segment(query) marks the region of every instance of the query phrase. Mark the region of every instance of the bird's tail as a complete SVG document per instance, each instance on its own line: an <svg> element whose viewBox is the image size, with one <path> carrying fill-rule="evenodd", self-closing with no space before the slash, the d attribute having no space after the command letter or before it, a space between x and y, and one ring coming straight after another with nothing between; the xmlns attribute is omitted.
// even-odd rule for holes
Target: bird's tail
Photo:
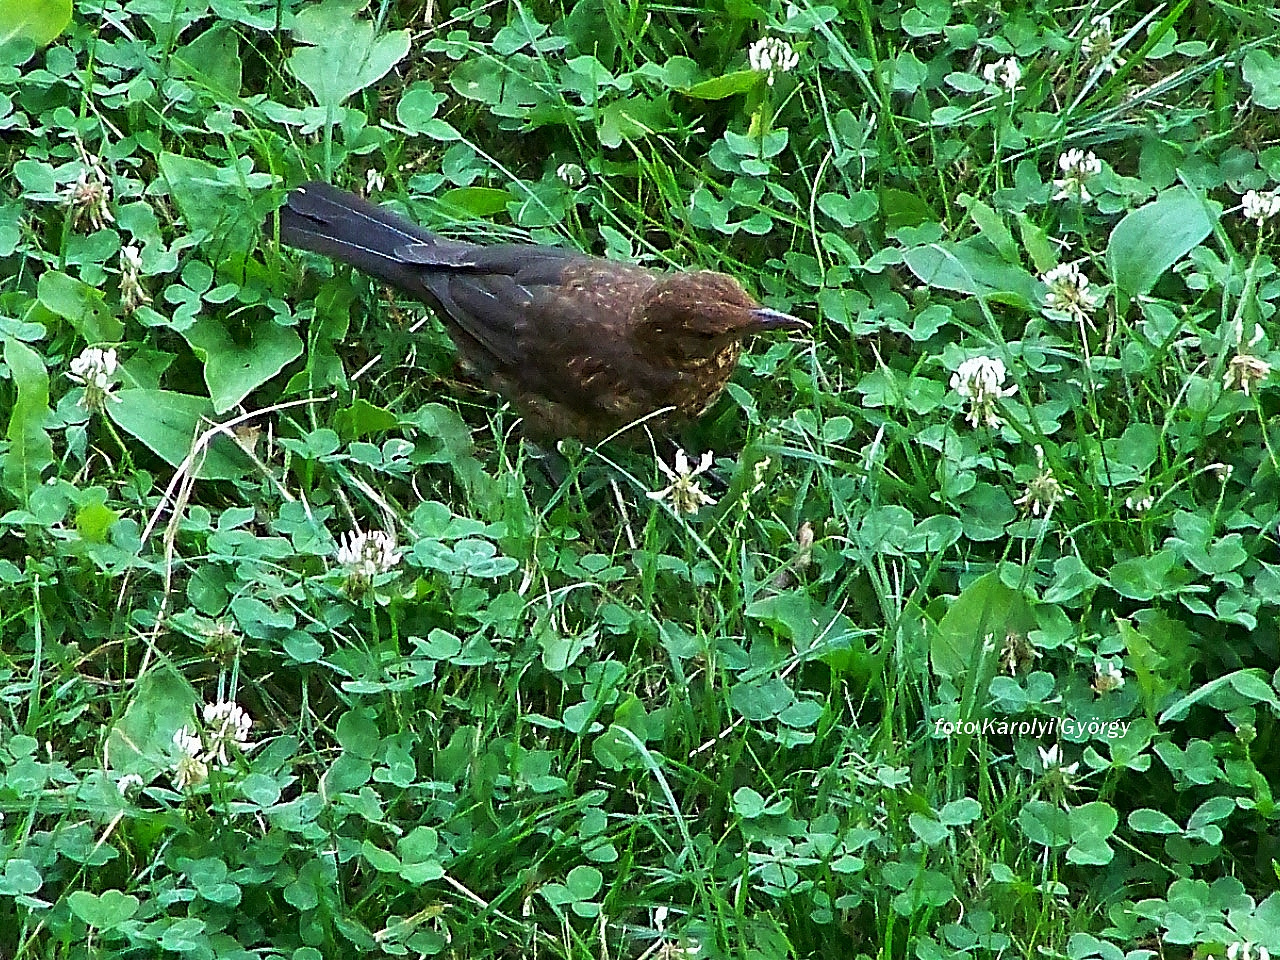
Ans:
<svg viewBox="0 0 1280 960"><path fill-rule="evenodd" d="M291 191L279 212L279 237L283 244L334 258L353 266L390 284L411 290L421 286L420 269L407 264L395 251L409 244L437 243L435 235L356 195L321 182L309 182Z"/></svg>

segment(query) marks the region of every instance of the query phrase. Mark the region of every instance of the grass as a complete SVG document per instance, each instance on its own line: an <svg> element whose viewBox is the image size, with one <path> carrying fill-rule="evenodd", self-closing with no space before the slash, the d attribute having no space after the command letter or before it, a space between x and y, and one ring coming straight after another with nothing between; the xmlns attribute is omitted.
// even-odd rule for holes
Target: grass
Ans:
<svg viewBox="0 0 1280 960"><path fill-rule="evenodd" d="M0 957L678 957L1258 957L1280 948L1276 828L1277 428L1274 183L1279 179L1276 10L1221 2L1096 7L947 5L393 4L85 0L72 11L15 1L1 13L0 111L7 189L0 213L0 741ZM670 441L561 447L556 465L522 439L515 413L458 373L447 334L427 311L324 259L278 249L271 219L287 188L314 176L361 190L451 237L555 243L651 265L725 269L774 306L815 322L811 338L755 342L721 401L680 440L715 503L687 514L648 493L667 487ZM792 70L753 68L750 49L762 36L784 40L798 57Z"/></svg>

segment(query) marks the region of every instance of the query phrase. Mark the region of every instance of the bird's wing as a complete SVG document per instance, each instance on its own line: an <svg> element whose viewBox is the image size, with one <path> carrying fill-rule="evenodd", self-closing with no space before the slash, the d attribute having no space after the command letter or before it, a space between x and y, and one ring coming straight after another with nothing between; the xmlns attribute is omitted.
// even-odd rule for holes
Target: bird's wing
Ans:
<svg viewBox="0 0 1280 960"><path fill-rule="evenodd" d="M461 350L486 373L513 370L528 361L527 344L522 345L523 332L541 305L554 299L568 265L586 259L578 252L554 247L507 244L486 246L434 241L397 246L395 254L405 264L413 264L420 272L421 282L429 290L456 331L462 335Z"/></svg>

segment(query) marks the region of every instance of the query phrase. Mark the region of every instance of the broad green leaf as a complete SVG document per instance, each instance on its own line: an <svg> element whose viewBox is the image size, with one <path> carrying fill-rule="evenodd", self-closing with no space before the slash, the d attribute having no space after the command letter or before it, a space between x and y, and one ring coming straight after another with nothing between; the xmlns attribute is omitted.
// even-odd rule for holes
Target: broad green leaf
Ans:
<svg viewBox="0 0 1280 960"><path fill-rule="evenodd" d="M1032 843L1047 847L1059 847L1065 845L1071 837L1071 826L1068 812L1060 809L1045 801L1033 800L1024 804L1018 814L1017 821L1023 833Z"/></svg>
<svg viewBox="0 0 1280 960"><path fill-rule="evenodd" d="M754 680L745 680L734 685L729 692L729 701L732 707L747 720L759 722L772 720L795 701L794 694L784 681L776 677L771 677Z"/></svg>
<svg viewBox="0 0 1280 960"><path fill-rule="evenodd" d="M1126 215L1113 229L1108 246L1108 260L1113 280L1121 290L1132 297L1148 293L1162 274L1205 239L1212 230L1216 209L1184 188L1174 188L1156 200Z"/></svg>
<svg viewBox="0 0 1280 960"><path fill-rule="evenodd" d="M250 392L276 375L286 365L303 353L303 342L294 330L269 321L258 322L250 332L248 342L241 342L232 336L220 319L206 315L182 333L198 356L205 362L205 378L216 413L222 413L234 407Z"/></svg>
<svg viewBox="0 0 1280 960"><path fill-rule="evenodd" d="M0 5L0 45L19 38L28 38L38 47L45 47L58 37L70 22L72 14L72 0L5 0Z"/></svg>
<svg viewBox="0 0 1280 960"><path fill-rule="evenodd" d="M935 819L918 812L912 812L908 818L908 823L914 834L927 846L934 846L946 839L950 834L949 828Z"/></svg>
<svg viewBox="0 0 1280 960"><path fill-rule="evenodd" d="M1140 832L1164 834L1173 834L1181 832L1178 824L1162 811L1148 808L1140 808L1132 812L1128 818L1128 825L1133 829Z"/></svg>
<svg viewBox="0 0 1280 960"><path fill-rule="evenodd" d="M1257 106L1265 110L1274 110L1280 107L1280 60L1260 48L1253 48L1245 55L1241 63L1243 77L1252 88L1252 99Z"/></svg>
<svg viewBox="0 0 1280 960"><path fill-rule="evenodd" d="M136 438L171 465L178 467L192 450L194 443L215 423L213 407L209 399L163 390L125 389L113 393L114 402L107 403L107 413L120 428ZM212 440L197 459L194 475L206 479L227 479L242 476L253 468L252 462L230 437L219 435Z"/></svg>
<svg viewBox="0 0 1280 960"><path fill-rule="evenodd" d="M137 897L115 889L109 889L98 895L82 890L71 892L67 900L68 905L73 913L86 924L99 932L112 930L132 918L139 908L140 903Z"/></svg>
<svg viewBox="0 0 1280 960"><path fill-rule="evenodd" d="M964 797L947 803L938 813L940 822L952 826L962 826L972 822L980 817L982 813L982 805L976 800L969 797Z"/></svg>
<svg viewBox="0 0 1280 960"><path fill-rule="evenodd" d="M219 23L204 32L174 54L174 73L197 80L221 99L233 100L240 95L242 81L242 68L238 35L228 24Z"/></svg>
<svg viewBox="0 0 1280 960"><path fill-rule="evenodd" d="M1027 252L1037 273L1045 273L1058 264L1058 253L1043 227L1024 213L1018 213L1017 218L1021 243Z"/></svg>
<svg viewBox="0 0 1280 960"><path fill-rule="evenodd" d="M158 772L171 764L172 738L177 729L190 721L198 698L188 681L170 666L157 666L128 686L128 706L109 731L104 756L107 768L117 774L133 773L148 781Z"/></svg>
<svg viewBox="0 0 1280 960"><path fill-rule="evenodd" d="M876 192L869 190L854 191L853 196L832 192L825 193L818 197L817 207L843 227L850 228L871 218L877 213L879 201Z"/></svg>
<svg viewBox="0 0 1280 960"><path fill-rule="evenodd" d="M930 286L969 295L994 297L1029 310L1038 299L1037 281L1029 272L1015 263L1011 263L973 242L953 243L943 241L907 249L904 254L904 261L912 272L924 283Z"/></svg>
<svg viewBox="0 0 1280 960"><path fill-rule="evenodd" d="M1094 801L1071 809L1068 813L1072 843L1066 854L1068 862L1100 866L1110 863L1115 853L1106 840L1113 834L1118 822L1118 814L1108 803Z"/></svg>
<svg viewBox="0 0 1280 960"><path fill-rule="evenodd" d="M24 501L41 482L41 473L54 462L52 442L44 427L49 413L49 377L40 355L19 341L10 338L5 341L4 359L17 392L6 434L11 444L3 460L3 482L8 489Z"/></svg>
<svg viewBox="0 0 1280 960"><path fill-rule="evenodd" d="M1211 680L1167 707L1159 716L1159 723L1164 724L1183 720L1193 707L1216 696L1228 688L1250 701L1267 703L1274 709L1278 704L1266 679L1255 670L1239 670Z"/></svg>
<svg viewBox="0 0 1280 960"><path fill-rule="evenodd" d="M366 840L362 843L361 850L362 856L375 870L386 873L398 873L401 866L399 858L389 851L384 850L380 848L370 840Z"/></svg>
<svg viewBox="0 0 1280 960"><path fill-rule="evenodd" d="M1156 597L1166 597L1176 595L1181 588L1191 580L1191 574L1180 564L1177 554L1170 548L1163 548L1145 556L1133 557L1116 563L1107 572L1107 582L1112 589L1125 598L1140 601L1148 601Z"/></svg>
<svg viewBox="0 0 1280 960"><path fill-rule="evenodd" d="M334 426L343 439L347 441L357 440L370 435L394 429L399 424L399 417L384 408L372 404L363 398L357 398L350 407L339 411L334 418Z"/></svg>
<svg viewBox="0 0 1280 960"><path fill-rule="evenodd" d="M123 335L123 324L106 305L104 296L100 290L58 271L50 270L42 274L37 285L37 296L39 303L56 315L70 322L80 336L90 344L117 343Z"/></svg>
<svg viewBox="0 0 1280 960"><path fill-rule="evenodd" d="M30 860L16 857L12 857L6 861L0 879L0 896L10 897L19 894L33 894L44 884L41 874Z"/></svg>
<svg viewBox="0 0 1280 960"><path fill-rule="evenodd" d="M750 787L742 786L733 795L733 806L736 813L745 819L757 819L765 813L767 805L762 795Z"/></svg>
<svg viewBox="0 0 1280 960"><path fill-rule="evenodd" d="M400 98L396 108L396 116L401 124L416 132L420 132L422 126L434 118L440 106L448 99L446 95L435 92L429 83L419 82L413 84Z"/></svg>
<svg viewBox="0 0 1280 960"><path fill-rule="evenodd" d="M440 203L452 206L474 217L488 217L501 213L506 210L507 205L513 198L511 193L504 189L485 187L463 187L447 191L440 198Z"/></svg>
<svg viewBox="0 0 1280 960"><path fill-rule="evenodd" d="M77 508L75 519L75 525L82 538L93 543L104 543L111 527L119 518L120 514L98 501L90 501Z"/></svg>
<svg viewBox="0 0 1280 960"><path fill-rule="evenodd" d="M222 168L200 158L161 152L158 161L160 171L184 221L195 236L224 238L233 246L242 243L247 247L257 237L261 227L261 218L256 215L245 218L252 201L243 178L249 175L246 166ZM254 181L269 183L271 179L265 175L252 174Z"/></svg>
<svg viewBox="0 0 1280 960"><path fill-rule="evenodd" d="M766 73L754 70L743 70L702 81L680 89L679 92L691 98L706 100L718 100L751 90L765 81Z"/></svg>
<svg viewBox="0 0 1280 960"><path fill-rule="evenodd" d="M929 204L918 195L895 188L885 188L880 191L880 207L884 213L887 229L892 232L907 227L914 227L926 222L937 222L939 217Z"/></svg>
<svg viewBox="0 0 1280 960"><path fill-rule="evenodd" d="M974 581L952 602L930 637L930 655L933 668L939 675L953 679L962 676L975 666L983 665L985 677L993 671L1000 649L1009 634L1026 636L1036 625L1033 607L1025 596L1002 583L997 572L991 572ZM985 684L979 684L978 689L985 690Z"/></svg>
<svg viewBox="0 0 1280 960"><path fill-rule="evenodd" d="M395 31L378 37L372 20L356 17L368 0L325 0L301 9L295 20L295 38L307 46L298 47L287 62L289 71L308 88L320 107L336 108L341 106L350 96L380 80L410 51L410 36L407 30Z"/></svg>
<svg viewBox="0 0 1280 960"><path fill-rule="evenodd" d="M566 887L578 900L585 900L595 896L601 889L603 880L601 872L597 868L585 865L579 865L570 870L566 878Z"/></svg>
<svg viewBox="0 0 1280 960"><path fill-rule="evenodd" d="M597 128L597 134L601 144L610 148L617 148L625 141L646 139L653 133L668 132L672 123L665 94L657 99L650 99L637 94L625 100L617 100L609 103L601 113Z"/></svg>
<svg viewBox="0 0 1280 960"><path fill-rule="evenodd" d="M958 200L959 204L967 208L969 214L982 235L988 240L1006 262L1014 264L1019 263L1019 248L1003 218L989 205L968 195L962 195Z"/></svg>

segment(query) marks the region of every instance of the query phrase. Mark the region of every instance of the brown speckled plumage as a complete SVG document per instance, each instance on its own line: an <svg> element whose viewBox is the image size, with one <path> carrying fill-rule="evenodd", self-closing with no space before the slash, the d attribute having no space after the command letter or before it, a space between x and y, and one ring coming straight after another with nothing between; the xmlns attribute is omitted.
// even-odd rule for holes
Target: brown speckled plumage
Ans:
<svg viewBox="0 0 1280 960"><path fill-rule="evenodd" d="M508 244L485 246L442 239L354 195L322 183L309 183L291 192L280 212L280 242L340 259L433 306L467 363L488 387L512 401L534 437L600 439L657 410L673 405L676 417L697 417L718 397L738 361L743 339L757 332L806 328L802 320L759 306L730 276L706 271L663 273L554 247Z"/></svg>

